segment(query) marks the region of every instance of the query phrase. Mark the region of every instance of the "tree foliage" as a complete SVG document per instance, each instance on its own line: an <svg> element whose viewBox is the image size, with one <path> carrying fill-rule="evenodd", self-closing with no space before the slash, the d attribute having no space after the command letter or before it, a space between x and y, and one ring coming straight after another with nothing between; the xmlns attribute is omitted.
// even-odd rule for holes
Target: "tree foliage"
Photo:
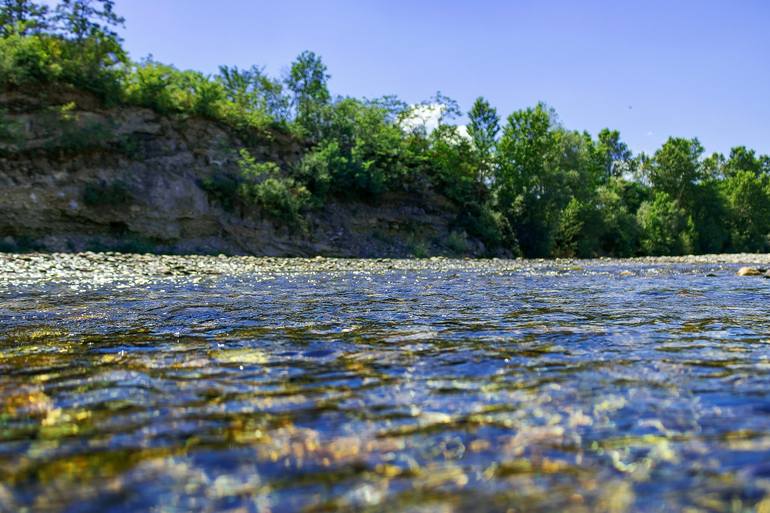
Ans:
<svg viewBox="0 0 770 513"><path fill-rule="evenodd" d="M329 77L326 67L319 56L310 51L304 51L293 61L286 83L288 88L293 94L293 105L296 110L296 121L307 133L311 138L318 138L323 127L325 108L331 100L327 85Z"/></svg>

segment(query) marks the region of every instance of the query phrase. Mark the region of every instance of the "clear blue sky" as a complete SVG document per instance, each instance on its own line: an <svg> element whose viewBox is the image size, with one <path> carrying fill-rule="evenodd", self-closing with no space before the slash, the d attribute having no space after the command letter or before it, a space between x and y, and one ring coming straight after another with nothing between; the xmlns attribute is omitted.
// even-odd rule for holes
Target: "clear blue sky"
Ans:
<svg viewBox="0 0 770 513"><path fill-rule="evenodd" d="M117 0L117 10L126 17L125 42L133 59L151 54L159 61L212 73L219 64L263 65L270 74L280 75L298 53L307 48L321 54L332 76L330 86L334 94L371 97L394 94L411 103L426 99L438 90L457 100L465 111L479 94L488 98L503 116L541 100L555 108L566 127L596 132L603 127L617 128L634 151L654 151L669 135L698 136L708 151L728 151L731 146L742 144L770 154L770 0L574 0L570 1L502 0Z"/></svg>

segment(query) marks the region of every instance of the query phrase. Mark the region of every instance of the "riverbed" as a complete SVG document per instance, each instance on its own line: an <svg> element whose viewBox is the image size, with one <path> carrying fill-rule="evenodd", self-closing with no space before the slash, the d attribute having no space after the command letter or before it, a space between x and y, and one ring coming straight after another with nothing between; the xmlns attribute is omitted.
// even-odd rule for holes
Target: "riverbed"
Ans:
<svg viewBox="0 0 770 513"><path fill-rule="evenodd" d="M735 276L740 265L769 266L769 255L736 255L618 260L367 260L88 254L0 254L0 511L97 512L489 511L544 512L770 512L770 279Z"/></svg>

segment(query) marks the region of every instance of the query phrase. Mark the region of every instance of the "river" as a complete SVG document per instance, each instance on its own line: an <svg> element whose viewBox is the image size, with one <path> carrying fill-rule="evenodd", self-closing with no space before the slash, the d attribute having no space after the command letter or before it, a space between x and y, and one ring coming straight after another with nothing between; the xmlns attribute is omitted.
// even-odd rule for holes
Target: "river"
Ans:
<svg viewBox="0 0 770 513"><path fill-rule="evenodd" d="M173 257L84 253L80 255L0 255L0 511L119 512L463 511L568 512L770 512L770 279L734 276L741 263L767 264L768 256L576 261L263 259L243 257Z"/></svg>

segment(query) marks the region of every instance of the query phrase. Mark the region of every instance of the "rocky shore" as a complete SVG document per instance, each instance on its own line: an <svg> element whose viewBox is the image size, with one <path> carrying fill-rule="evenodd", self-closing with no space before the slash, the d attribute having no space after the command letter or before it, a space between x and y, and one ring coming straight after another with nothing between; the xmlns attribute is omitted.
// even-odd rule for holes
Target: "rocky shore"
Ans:
<svg viewBox="0 0 770 513"><path fill-rule="evenodd" d="M163 255L83 252L85 253L54 253L0 254L0 284L73 281L95 284L116 282L143 283L166 279L187 277L193 280L222 277L237 277L264 273L361 272L413 271L424 269L451 272L471 271L485 273L508 273L513 272L548 273L603 272L622 278L672 272L697 273L712 277L731 277L744 268L759 269L770 266L770 254L730 254L666 257L646 257L623 259L598 259L588 260L566 259L455 259L439 257L420 259L395 259L291 258L257 257L248 256Z"/></svg>

